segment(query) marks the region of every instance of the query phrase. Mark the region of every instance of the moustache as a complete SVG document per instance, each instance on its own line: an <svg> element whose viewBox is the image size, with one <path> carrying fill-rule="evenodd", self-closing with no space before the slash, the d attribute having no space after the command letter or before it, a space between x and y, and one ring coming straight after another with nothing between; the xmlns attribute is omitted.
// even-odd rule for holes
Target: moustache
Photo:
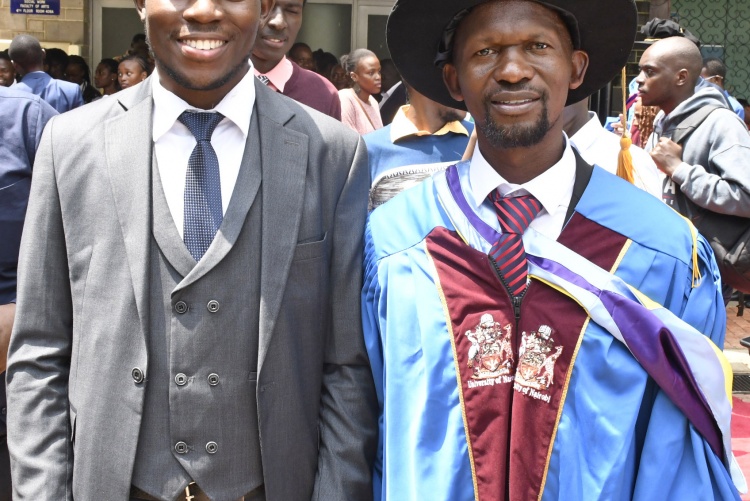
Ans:
<svg viewBox="0 0 750 501"><path fill-rule="evenodd" d="M498 82L496 87L485 94L485 99L492 100L497 94L505 92L530 92L539 95L542 100L546 100L547 96L547 92L541 89L535 87L526 82L511 83L507 82Z"/></svg>

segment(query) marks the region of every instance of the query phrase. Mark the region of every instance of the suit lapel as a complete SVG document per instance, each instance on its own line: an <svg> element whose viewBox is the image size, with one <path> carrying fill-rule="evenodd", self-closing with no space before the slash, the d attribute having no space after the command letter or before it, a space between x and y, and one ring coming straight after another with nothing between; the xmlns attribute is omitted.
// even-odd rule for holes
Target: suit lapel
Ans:
<svg viewBox="0 0 750 501"><path fill-rule="evenodd" d="M125 112L104 123L105 147L105 156L114 199L124 241L139 316L143 333L147 332L148 313L149 309L147 301L149 244L151 229L151 176L152 116L153 102L151 98L151 85L150 79L130 92L124 91L117 99Z"/></svg>
<svg viewBox="0 0 750 501"><path fill-rule="evenodd" d="M294 115L281 98L261 84L256 82L257 97L256 101L260 130L261 161L263 178L261 187L263 200L261 259L261 298L260 305L258 370L261 370L279 312L296 244L301 216L308 159L308 136L284 126Z"/></svg>
<svg viewBox="0 0 750 501"><path fill-rule="evenodd" d="M177 288L182 288L200 278L226 255L238 237L248 212L259 190L263 196L261 259L261 290L259 336L259 371L265 358L279 311L296 243L301 216L308 159L308 136L284 126L294 115L281 98L256 81L256 108L249 133L240 176L218 238L208 251L213 255L204 266L197 265ZM151 189L152 113L151 84L147 81L132 92L124 91L118 99L125 112L105 123L105 156L133 283L134 294L143 332L147 332L148 312L148 269L151 228ZM259 138L259 145L252 143Z"/></svg>

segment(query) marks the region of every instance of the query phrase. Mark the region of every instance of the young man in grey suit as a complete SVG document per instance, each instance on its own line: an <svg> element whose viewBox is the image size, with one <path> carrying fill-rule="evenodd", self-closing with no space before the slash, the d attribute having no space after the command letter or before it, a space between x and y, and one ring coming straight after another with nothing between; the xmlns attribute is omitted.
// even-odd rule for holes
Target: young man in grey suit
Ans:
<svg viewBox="0 0 750 501"><path fill-rule="evenodd" d="M15 498L21 500L257 500L355 500L371 498L371 470L376 440L375 397L360 325L362 241L368 185L365 144L333 119L307 110L256 81L248 61L259 20L268 13L272 0L135 0L156 60L156 73L140 85L52 120L45 131L37 158L19 266L18 317L11 340L8 373L8 428Z"/></svg>

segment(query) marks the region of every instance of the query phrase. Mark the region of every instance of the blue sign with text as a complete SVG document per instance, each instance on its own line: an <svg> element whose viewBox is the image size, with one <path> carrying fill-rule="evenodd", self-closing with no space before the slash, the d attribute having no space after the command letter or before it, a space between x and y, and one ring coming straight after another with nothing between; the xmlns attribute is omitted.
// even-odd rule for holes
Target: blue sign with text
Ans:
<svg viewBox="0 0 750 501"><path fill-rule="evenodd" d="M60 15L60 0L11 0L11 14L53 15Z"/></svg>

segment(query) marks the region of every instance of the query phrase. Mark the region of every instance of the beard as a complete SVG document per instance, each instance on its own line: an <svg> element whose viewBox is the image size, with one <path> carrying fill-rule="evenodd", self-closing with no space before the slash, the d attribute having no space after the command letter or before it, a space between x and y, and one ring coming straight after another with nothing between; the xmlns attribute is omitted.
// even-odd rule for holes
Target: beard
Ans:
<svg viewBox="0 0 750 501"><path fill-rule="evenodd" d="M466 112L452 108L442 107L441 108L438 113L438 115L443 122L446 123L463 120L466 116Z"/></svg>
<svg viewBox="0 0 750 501"><path fill-rule="evenodd" d="M488 96L485 102L484 124L477 122L476 126L481 134L486 138L493 147L501 149L522 148L530 147L535 145L542 141L551 127L549 120L547 104L547 96L544 92L541 97L542 109L539 118L532 125L513 125L507 126L498 124L493 118L491 112L491 100Z"/></svg>
<svg viewBox="0 0 750 501"><path fill-rule="evenodd" d="M153 45L150 39L150 31L147 17L145 24L147 38L147 42L150 48L149 52L151 56L158 65L159 69L164 71L170 78L180 86L186 89L194 91L208 91L220 88L233 79L243 68L250 68L248 63L252 50L236 66L232 68L225 74L216 79L206 82L197 82L184 73L172 65L165 59L159 58L153 49Z"/></svg>

